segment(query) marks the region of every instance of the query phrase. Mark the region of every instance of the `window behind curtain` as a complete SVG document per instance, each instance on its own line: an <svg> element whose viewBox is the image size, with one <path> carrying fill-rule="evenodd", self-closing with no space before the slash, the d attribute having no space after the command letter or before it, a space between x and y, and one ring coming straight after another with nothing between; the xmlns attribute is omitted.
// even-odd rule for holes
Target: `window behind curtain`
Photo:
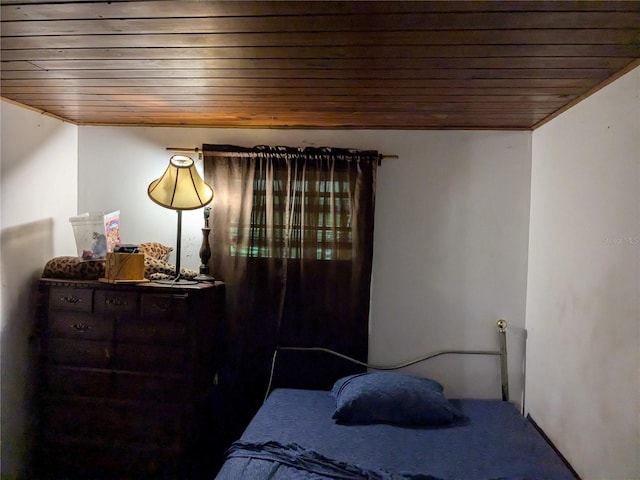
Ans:
<svg viewBox="0 0 640 480"><path fill-rule="evenodd" d="M231 241L229 245L229 255L263 258L272 257L298 259L303 258L321 260L349 260L352 254L351 212L348 171L338 171L333 173L332 178L300 179L289 180L276 172L274 176L278 179L269 182L263 169L253 180L253 207L251 213L251 222L242 226L236 220L229 223L229 233ZM272 228L269 227L266 211L268 194L272 197L273 213ZM238 247L238 237L239 229L244 229L244 234L252 239L248 245ZM274 241L268 242L267 237L271 229ZM286 166L280 166L281 172L285 174Z"/></svg>

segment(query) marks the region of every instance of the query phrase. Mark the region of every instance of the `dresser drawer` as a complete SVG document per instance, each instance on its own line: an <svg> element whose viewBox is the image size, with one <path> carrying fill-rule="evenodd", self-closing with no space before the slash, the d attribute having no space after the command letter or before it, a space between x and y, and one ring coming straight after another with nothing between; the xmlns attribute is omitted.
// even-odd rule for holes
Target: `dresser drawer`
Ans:
<svg viewBox="0 0 640 480"><path fill-rule="evenodd" d="M44 480L119 480L164 479L183 478L177 472L177 466L174 459L177 452L176 447L158 448L136 448L130 445L122 444L110 444L98 442L88 442L81 440L51 438L44 441L40 448L46 473L38 477Z"/></svg>
<svg viewBox="0 0 640 480"><path fill-rule="evenodd" d="M57 338L51 338L46 341L46 348L48 357L50 362L55 365L79 366L101 368L106 368L111 365L113 356L113 348L111 342L107 342L87 340L81 340Z"/></svg>
<svg viewBox="0 0 640 480"><path fill-rule="evenodd" d="M102 397L107 398L113 395L115 388L115 373L108 370L103 370L84 368L54 367L52 366L47 369L46 376L46 384L48 392L55 394L92 397Z"/></svg>
<svg viewBox="0 0 640 480"><path fill-rule="evenodd" d="M168 374L157 375L126 372L118 372L115 376L115 380L116 386L115 391L118 398L127 400L146 401L168 403L174 402L178 403L184 401L184 392L187 387L185 375L176 373L172 375Z"/></svg>
<svg viewBox="0 0 640 480"><path fill-rule="evenodd" d="M49 335L55 337L73 338L83 340L101 340L110 341L113 337L113 321L100 317L85 313L76 312L52 311L50 315L49 324Z"/></svg>
<svg viewBox="0 0 640 480"><path fill-rule="evenodd" d="M173 345L184 344L186 329L184 323L176 321L146 319L136 320L127 320L119 321L117 325L117 339L121 342L140 343L163 344Z"/></svg>
<svg viewBox="0 0 640 480"><path fill-rule="evenodd" d="M66 287L51 287L49 294L49 309L54 310L67 310L86 312L91 312L93 304L93 290L88 288Z"/></svg>
<svg viewBox="0 0 640 480"><path fill-rule="evenodd" d="M57 435L79 439L96 440L103 442L113 442L134 443L151 442L157 446L165 446L173 444L179 432L181 420L180 412L178 407L171 405L145 404L135 405L114 402L70 401L64 401L53 400L46 407L46 420L45 431L48 436Z"/></svg>
<svg viewBox="0 0 640 480"><path fill-rule="evenodd" d="M141 301L141 316L143 319L157 321L165 320L170 321L182 321L186 318L188 309L187 300L187 295L165 294L147 294L142 296Z"/></svg>
<svg viewBox="0 0 640 480"><path fill-rule="evenodd" d="M116 350L116 358L117 368L123 370L154 372L182 372L186 367L186 353L183 346L175 347L145 344L118 343Z"/></svg>
<svg viewBox="0 0 640 480"><path fill-rule="evenodd" d="M126 314L133 315L137 313L138 307L138 294L135 292L103 290L98 290L95 294L95 311L101 313L113 315Z"/></svg>
<svg viewBox="0 0 640 480"><path fill-rule="evenodd" d="M63 395L81 397L105 398L146 402L177 403L182 401L186 386L185 376L179 373L171 374L153 374L86 368L54 366L47 368L46 377L46 392L56 395Z"/></svg>

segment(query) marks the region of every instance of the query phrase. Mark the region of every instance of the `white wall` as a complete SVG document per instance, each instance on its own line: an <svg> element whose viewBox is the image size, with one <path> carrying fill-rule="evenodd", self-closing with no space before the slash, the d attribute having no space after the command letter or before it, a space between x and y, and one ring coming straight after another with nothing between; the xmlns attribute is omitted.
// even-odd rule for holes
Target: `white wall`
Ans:
<svg viewBox="0 0 640 480"><path fill-rule="evenodd" d="M640 72L637 68L534 132L533 143L530 243L527 305L528 350L527 407L532 416L553 440L584 479L640 479Z"/></svg>
<svg viewBox="0 0 640 480"><path fill-rule="evenodd" d="M376 211L373 293L372 298L370 353L372 360L385 364L414 357L429 351L460 348L485 350L496 345L495 321L500 318L508 320L513 338L518 338L524 327L526 286L530 173L530 133L526 132L449 132L398 133L394 134L395 148L402 148L401 160L387 162L380 171ZM457 397L495 397L499 390L498 357L440 357L432 362L415 367L415 371L444 379L447 395ZM522 384L516 375L512 375L512 399L519 402ZM512 371L516 371L523 358L510 342Z"/></svg>
<svg viewBox="0 0 640 480"><path fill-rule="evenodd" d="M161 175L168 163L167 146L195 147L205 143L252 145L328 146L375 149L383 153L399 155L400 159L386 160L378 172L371 321L370 358L373 362L399 362L446 345L455 348L497 348L496 319L503 317L510 322L516 335L524 327L531 148L529 132L500 132L342 131L79 127L79 211L120 210L123 241L129 243L157 241L174 246L176 233L176 213L155 205L146 195L147 184ZM499 396L498 359L473 357L462 362L454 358L441 358L429 371L443 380L450 396ZM199 265L198 252L201 240L202 211L184 212L182 266L194 268ZM519 386L514 377L513 398L519 400ZM452 368L465 372L461 375L447 375ZM512 366L517 370L518 355L513 356Z"/></svg>
<svg viewBox="0 0 640 480"><path fill-rule="evenodd" d="M0 250L1 298L1 400L1 478L21 478L25 472L28 443L31 382L31 353L28 336L33 333L37 281L47 260L55 256L75 254L75 244L68 217L76 214L77 194L77 127L34 112L7 102L1 101L1 246Z"/></svg>

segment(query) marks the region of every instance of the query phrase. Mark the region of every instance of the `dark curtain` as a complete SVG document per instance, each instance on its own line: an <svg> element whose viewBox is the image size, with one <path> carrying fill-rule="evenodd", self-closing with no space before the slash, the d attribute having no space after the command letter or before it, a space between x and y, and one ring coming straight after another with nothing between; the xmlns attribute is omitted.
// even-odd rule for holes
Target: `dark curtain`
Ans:
<svg viewBox="0 0 640 480"><path fill-rule="evenodd" d="M236 430L242 428L262 402L268 380L271 358L276 345L295 346L319 346L333 349L363 361L367 361L369 308L373 234L376 168L379 157L377 152L318 148L264 147L247 148L225 145L203 145L205 179L215 190L211 219L211 272L227 284L227 368L222 379L231 408L227 415L236 416ZM360 369L324 354L294 354L280 352L274 386L329 389L336 378Z"/></svg>

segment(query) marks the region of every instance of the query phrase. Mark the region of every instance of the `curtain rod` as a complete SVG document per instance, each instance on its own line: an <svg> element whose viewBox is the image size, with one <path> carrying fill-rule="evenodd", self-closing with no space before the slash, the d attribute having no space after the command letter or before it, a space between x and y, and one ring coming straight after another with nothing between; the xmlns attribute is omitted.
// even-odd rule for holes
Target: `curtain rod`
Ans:
<svg viewBox="0 0 640 480"><path fill-rule="evenodd" d="M189 147L166 147L166 151L183 152L193 152L197 154L199 159L202 159L202 151L197 147L193 148Z"/></svg>
<svg viewBox="0 0 640 480"><path fill-rule="evenodd" d="M194 152L200 152L200 149L197 147L193 148L187 147L166 147L166 150L169 151L175 151Z"/></svg>
<svg viewBox="0 0 640 480"><path fill-rule="evenodd" d="M198 147L192 148L194 147L166 147L166 151L189 152L196 152L199 156L202 152ZM385 155L387 154L379 154L379 165L383 159L398 159L400 156L393 154Z"/></svg>

